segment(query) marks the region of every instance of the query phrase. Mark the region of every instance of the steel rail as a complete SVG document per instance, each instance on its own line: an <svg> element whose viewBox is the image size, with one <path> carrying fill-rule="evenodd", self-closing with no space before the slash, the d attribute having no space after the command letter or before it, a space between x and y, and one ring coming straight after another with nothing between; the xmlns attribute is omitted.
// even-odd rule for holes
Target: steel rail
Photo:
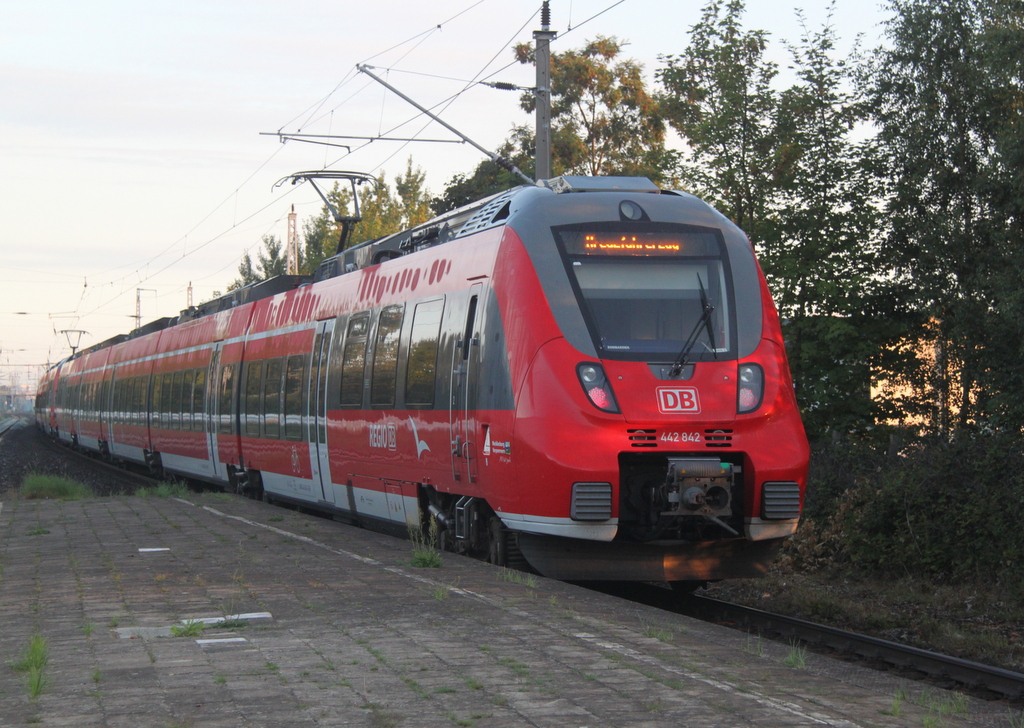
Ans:
<svg viewBox="0 0 1024 728"><path fill-rule="evenodd" d="M823 645L839 652L851 653L867 659L880 660L895 667L915 669L933 678L947 679L974 688L981 687L1010 699L1024 698L1024 674L853 632L701 596L691 595L680 601L684 606L693 606L703 617L718 621L734 622L749 628L770 631L814 645Z"/></svg>

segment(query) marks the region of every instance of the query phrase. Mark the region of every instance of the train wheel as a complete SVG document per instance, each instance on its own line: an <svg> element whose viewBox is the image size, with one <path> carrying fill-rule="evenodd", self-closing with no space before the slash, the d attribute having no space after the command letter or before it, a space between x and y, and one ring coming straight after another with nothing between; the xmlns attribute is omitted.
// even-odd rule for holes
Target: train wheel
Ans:
<svg viewBox="0 0 1024 728"><path fill-rule="evenodd" d="M489 535L488 562L498 566L507 566L508 557L508 544L509 534L500 519L496 517L492 517L489 522Z"/></svg>

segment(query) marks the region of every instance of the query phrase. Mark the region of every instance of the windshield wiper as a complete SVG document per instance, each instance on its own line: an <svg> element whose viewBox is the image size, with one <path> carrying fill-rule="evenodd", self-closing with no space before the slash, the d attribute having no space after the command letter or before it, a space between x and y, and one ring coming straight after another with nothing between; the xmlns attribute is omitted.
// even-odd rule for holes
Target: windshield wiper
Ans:
<svg viewBox="0 0 1024 728"><path fill-rule="evenodd" d="M701 327L705 327L710 344L710 349L717 360L717 352L711 320L715 308L710 302L701 278L698 273L697 277L700 290L702 313L700 318L695 325L690 335L685 342L681 351L669 372L669 376L678 376L689 362L689 356L697 340Z"/></svg>

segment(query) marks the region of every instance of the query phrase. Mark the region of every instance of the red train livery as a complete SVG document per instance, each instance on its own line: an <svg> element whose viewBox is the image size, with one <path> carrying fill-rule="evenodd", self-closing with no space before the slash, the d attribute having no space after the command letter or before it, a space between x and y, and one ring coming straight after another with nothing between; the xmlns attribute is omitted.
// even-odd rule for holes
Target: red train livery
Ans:
<svg viewBox="0 0 1024 728"><path fill-rule="evenodd" d="M343 520L405 534L435 521L445 547L486 554L494 563L529 564L542 574L562 579L691 582L760 574L798 522L805 488L808 448L790 380L778 317L749 240L721 214L689 194L661 191L646 179L564 177L533 187L515 188L403 232L349 249L324 262L312 277L284 276L251 286L80 352L51 370L39 385L38 423L61 440L107 457L209 482L243 493L324 510Z"/></svg>

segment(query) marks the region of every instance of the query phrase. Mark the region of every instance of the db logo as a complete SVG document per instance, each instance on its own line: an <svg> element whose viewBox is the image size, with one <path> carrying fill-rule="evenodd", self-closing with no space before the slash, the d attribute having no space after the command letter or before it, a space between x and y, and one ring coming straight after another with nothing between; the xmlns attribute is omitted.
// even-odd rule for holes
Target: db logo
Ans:
<svg viewBox="0 0 1024 728"><path fill-rule="evenodd" d="M697 389L692 387L679 387L675 388L657 388L659 411L664 414L696 414L700 412L700 407Z"/></svg>

